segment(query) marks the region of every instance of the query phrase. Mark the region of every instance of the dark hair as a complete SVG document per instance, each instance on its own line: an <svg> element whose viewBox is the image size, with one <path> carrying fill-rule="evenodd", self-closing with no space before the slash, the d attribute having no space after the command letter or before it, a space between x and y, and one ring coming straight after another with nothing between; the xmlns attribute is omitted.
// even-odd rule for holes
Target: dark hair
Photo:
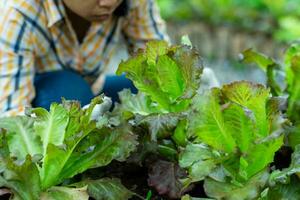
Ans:
<svg viewBox="0 0 300 200"><path fill-rule="evenodd" d="M118 6L114 12L114 15L118 17L122 17L127 15L129 10L128 0L123 0L121 4Z"/></svg>

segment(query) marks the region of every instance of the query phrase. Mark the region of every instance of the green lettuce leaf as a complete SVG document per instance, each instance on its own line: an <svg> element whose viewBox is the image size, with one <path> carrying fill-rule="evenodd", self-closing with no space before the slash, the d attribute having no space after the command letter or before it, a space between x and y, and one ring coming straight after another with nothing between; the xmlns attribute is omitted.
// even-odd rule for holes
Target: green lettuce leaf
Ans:
<svg viewBox="0 0 300 200"><path fill-rule="evenodd" d="M107 128L94 132L87 138L87 140L81 142L74 151L68 160L65 164L60 174L60 179L61 181L67 178L73 177L75 175L84 171L89 168L92 168L104 166L110 163L114 159L121 161L125 161L129 154L135 150L137 143L137 136L131 133L130 129L126 126L122 126L112 130Z"/></svg>
<svg viewBox="0 0 300 200"><path fill-rule="evenodd" d="M37 154L42 154L43 150L42 149L42 145L39 137L34 133L34 130L33 125L34 121L33 119L26 116L17 116L19 117L11 118L1 118L0 121L0 126L1 128L6 129L7 133L6 132L7 137L10 154L12 157L16 157L19 161L24 161L28 154L32 156L39 155Z"/></svg>
<svg viewBox="0 0 300 200"><path fill-rule="evenodd" d="M220 151L224 151L229 153L234 151L236 144L233 138L225 124L225 121L222 113L219 96L221 91L215 88L211 93L207 95L202 97L199 101L199 113L195 116L191 116L190 120L189 131L195 135L198 139L197 140L205 143Z"/></svg>
<svg viewBox="0 0 300 200"><path fill-rule="evenodd" d="M35 200L39 199L40 192L41 192L39 172L35 162L33 162L29 154L24 161L20 163L16 162L12 159L8 157L1 157L1 162L5 162L5 169L2 169L0 177L0 187L6 187L11 189L14 195L13 199L18 200L16 199L29 200Z"/></svg>
<svg viewBox="0 0 300 200"><path fill-rule="evenodd" d="M184 180L185 184L189 184L193 182L197 182L205 179L212 171L217 166L218 162L217 156L206 146L202 144L188 144L184 150L180 153L179 158L179 163L180 167L188 169L189 175L188 179Z"/></svg>
<svg viewBox="0 0 300 200"><path fill-rule="evenodd" d="M91 197L97 200L125 200L129 199L135 194L122 185L121 181L119 179L113 178L101 178L103 179L95 180L89 180L74 184L76 186L87 186L87 191L90 197Z"/></svg>
<svg viewBox="0 0 300 200"><path fill-rule="evenodd" d="M218 199L239 200L256 199L260 194L261 190L265 185L268 179L268 172L264 171L263 171L251 178L246 184L242 185L239 186L232 183L224 182L219 182L214 180L210 178L205 179L204 185L205 193L210 197Z"/></svg>
<svg viewBox="0 0 300 200"><path fill-rule="evenodd" d="M65 102L61 105L56 104L52 104L49 112L41 108L34 109L33 111L36 115L35 131L37 135L42 135L43 147L47 146L47 147L42 160L43 165L39 168L40 172L42 189L44 190L59 183L63 180L60 174L73 153L74 150L81 140L82 140L96 128L95 122L90 119L93 107L98 103L102 103L102 100L98 98L94 98L88 110L82 110L79 103L73 101ZM59 143L61 139L63 139L63 143ZM43 128L43 127L48 125L47 129Z"/></svg>
<svg viewBox="0 0 300 200"><path fill-rule="evenodd" d="M66 109L61 105L57 104L52 104L50 108L50 112L49 112L45 109L41 108L37 108L32 111L36 116L36 121L35 119L34 127L36 135L40 136L41 140L43 144L43 156L45 156L47 152L47 148L49 144L52 144L56 146L61 146L63 143L65 135L65 130L68 124L68 113Z"/></svg>
<svg viewBox="0 0 300 200"><path fill-rule="evenodd" d="M292 176L289 182L284 184L276 184L275 186L267 188L267 194L261 198L259 199L262 200L279 200L283 199L290 200L296 200L300 199L300 182L298 177L294 176Z"/></svg>
<svg viewBox="0 0 300 200"><path fill-rule="evenodd" d="M77 199L84 200L88 200L89 198L89 196L87 192L87 185L86 187L80 188L59 187L52 187L45 192L41 194L41 195L40 199L43 200L79 200Z"/></svg>
<svg viewBox="0 0 300 200"><path fill-rule="evenodd" d="M257 127L259 136L265 137L268 135L269 131L268 121L267 117L266 104L270 94L268 89L267 89L262 85L249 83L251 82L242 81L240 82L234 82L230 84L223 86L222 93L224 97L228 99L227 101L234 103L241 106L245 108L245 112L252 112L247 114L251 117L251 113L253 113L255 122Z"/></svg>
<svg viewBox="0 0 300 200"><path fill-rule="evenodd" d="M21 117L0 118L0 131L2 128L0 140L6 145L0 145L0 169L2 186L12 189L15 197L20 199L29 200L33 200L37 199L41 192L45 192L50 188L51 193L44 193L46 199L70 199L75 198L71 189L51 188L54 186L60 184L65 180L74 176L91 168L107 165L114 159L120 161L124 161L135 148L137 144L136 139L138 137L131 132L131 128L127 125L122 124L115 126L104 125L98 129L91 113L96 105L103 102L101 97L96 97L87 109L82 109L79 103L74 101L63 101L63 105L53 104L51 106L50 111L40 108L31 109L27 116ZM10 156L17 159L14 161Z"/></svg>
<svg viewBox="0 0 300 200"><path fill-rule="evenodd" d="M298 77L299 77L300 73L300 45L298 44L294 44L287 50L285 59L286 79L288 87L287 86L287 91L289 95L288 100L288 108L287 113L289 117L294 121L292 122L299 122L300 118L299 116L300 108L300 81Z"/></svg>
<svg viewBox="0 0 300 200"><path fill-rule="evenodd" d="M281 66L279 63L278 63L273 59L255 51L252 49L248 49L241 53L241 61L248 64L254 63L258 65L265 73L266 71L267 79L267 84L271 89L272 94L276 96L284 94L281 85L283 85L276 80L277 71L275 70L280 70Z"/></svg>
<svg viewBox="0 0 300 200"><path fill-rule="evenodd" d="M262 171L273 161L275 154L283 144L284 125L287 121L282 116L279 110L280 103L279 99L271 98L268 90L263 86L244 81L239 81L223 86L222 89L213 88L208 95L200 95L194 102L195 113L189 116L189 123L188 134L191 138L195 138L194 143L203 143L209 146L211 152L216 151L220 153L220 158L211 153L210 157L206 159L202 159L198 156L200 162L198 166L194 164L186 166L190 172L190 176L195 177L199 175L197 179L202 180L206 176L210 176L214 168L222 167L226 171L225 175L234 182L238 184L245 184L254 176Z"/></svg>
<svg viewBox="0 0 300 200"><path fill-rule="evenodd" d="M117 114L120 113L126 117L127 115L130 117L134 117L132 116L137 115L146 116L155 113L160 113L161 111L153 103L150 98L143 93L139 92L138 94L132 94L129 89L125 89L120 92L119 91L120 104L117 104L115 109L114 110L115 114L117 111ZM128 113L132 113L131 115Z"/></svg>

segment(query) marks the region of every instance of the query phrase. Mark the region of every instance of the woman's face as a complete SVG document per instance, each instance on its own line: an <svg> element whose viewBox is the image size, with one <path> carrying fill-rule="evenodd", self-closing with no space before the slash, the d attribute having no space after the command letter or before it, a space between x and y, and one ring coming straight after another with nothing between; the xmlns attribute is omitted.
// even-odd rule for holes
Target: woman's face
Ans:
<svg viewBox="0 0 300 200"><path fill-rule="evenodd" d="M119 6L122 1L123 0L71 0L63 0L64 3L66 7L76 14L85 19L92 22L93 21L99 21L101 22L107 20L113 13L115 9Z"/></svg>

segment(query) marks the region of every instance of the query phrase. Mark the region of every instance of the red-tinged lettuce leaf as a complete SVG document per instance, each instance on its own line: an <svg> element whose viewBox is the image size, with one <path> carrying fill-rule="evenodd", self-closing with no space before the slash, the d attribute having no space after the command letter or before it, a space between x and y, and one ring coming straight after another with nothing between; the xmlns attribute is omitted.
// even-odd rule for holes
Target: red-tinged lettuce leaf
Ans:
<svg viewBox="0 0 300 200"><path fill-rule="evenodd" d="M89 197L86 186L81 188L71 188L65 187L59 186L61 187L52 187L47 190L47 191L42 193L40 199L41 200L88 200L89 198Z"/></svg>
<svg viewBox="0 0 300 200"><path fill-rule="evenodd" d="M154 187L159 194L162 195L166 195L171 198L180 198L182 195L187 189L188 188L184 189L183 185L180 181L180 179L186 178L186 174L185 171L180 168L177 164L171 162L160 160L159 160L154 163L151 166L149 170L149 175L148 182L149 186Z"/></svg>
<svg viewBox="0 0 300 200"><path fill-rule="evenodd" d="M180 67L181 72L183 75L185 86L184 94L180 97L183 99L189 99L196 95L196 93L200 86L202 71L203 73L203 66L202 61L196 49L192 48L191 47L186 45L181 45L183 46L176 47L174 48L175 50L173 58Z"/></svg>
<svg viewBox="0 0 300 200"><path fill-rule="evenodd" d="M263 137L267 136L269 132L269 126L267 117L266 104L268 100L270 95L269 90L262 85L258 84L254 84L246 81L241 81L239 82L234 82L230 84L223 86L222 91L223 96L229 100L224 100L226 101L234 103L239 105L243 107L253 113L255 122L258 129L258 134Z"/></svg>
<svg viewBox="0 0 300 200"><path fill-rule="evenodd" d="M186 109L190 102L190 100L196 92L200 85L200 76L202 72L202 68L199 57L195 49L185 46L178 46L168 47L166 42L154 41L148 43L147 48L144 52L142 51L135 57L121 63L117 71L118 74L126 73L128 78L131 79L139 91L144 93L151 98L152 102L157 104L157 106L161 111L178 112Z"/></svg>
<svg viewBox="0 0 300 200"><path fill-rule="evenodd" d="M135 151L131 153L130 157L125 161L129 163L134 163L141 166L147 157L152 154L157 154L158 152L158 143L151 140L149 135L148 134L144 134L138 138L138 145Z"/></svg>
<svg viewBox="0 0 300 200"><path fill-rule="evenodd" d="M261 192L265 186L267 182L268 178L269 175L267 171L262 171L262 172L256 175L249 180L249 181L242 185L236 185L230 182L222 182L216 181L210 178L205 179L204 185L205 193L210 197L217 199L239 200L254 199L258 198L259 197Z"/></svg>
<svg viewBox="0 0 300 200"><path fill-rule="evenodd" d="M148 128L151 136L151 140L155 141L159 138L163 138L172 134L174 129L175 129L179 120L185 118L184 113L169 113L157 107L157 105L152 102L150 98L142 93L135 94L131 94L129 90L123 90L119 95L121 103L116 106L113 112L114 115L121 117L126 120L131 119L131 123L136 126L141 125L146 125Z"/></svg>
<svg viewBox="0 0 300 200"><path fill-rule="evenodd" d="M81 187L83 186L87 186L87 191L89 196L97 200L126 200L131 198L135 194L129 190L124 186L122 184L120 180L116 178L101 178L103 179L95 180L89 180L74 184L73 185Z"/></svg>
<svg viewBox="0 0 300 200"><path fill-rule="evenodd" d="M169 114L152 114L145 117L141 116L136 116L136 124L139 125L146 124L149 130L151 136L151 140L156 142L158 138L165 138L171 135L176 127L177 123L178 125L179 120L183 118L183 115L175 113L171 113Z"/></svg>

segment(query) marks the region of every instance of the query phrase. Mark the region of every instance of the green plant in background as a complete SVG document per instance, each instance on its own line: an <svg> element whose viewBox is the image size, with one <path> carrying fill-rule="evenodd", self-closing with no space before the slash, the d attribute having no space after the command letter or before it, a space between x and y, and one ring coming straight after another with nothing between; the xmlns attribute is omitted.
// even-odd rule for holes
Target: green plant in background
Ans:
<svg viewBox="0 0 300 200"><path fill-rule="evenodd" d="M164 18L171 21L189 20L196 21L201 21L217 26L229 24L242 29L253 31L262 31L266 33L272 34L274 39L281 42L288 42L296 40L300 38L300 34L298 26L300 17L300 5L298 0L280 0L276 1L266 0L255 0L251 1L237 0L188 0L184 1L174 0L157 0L161 9L161 13Z"/></svg>

